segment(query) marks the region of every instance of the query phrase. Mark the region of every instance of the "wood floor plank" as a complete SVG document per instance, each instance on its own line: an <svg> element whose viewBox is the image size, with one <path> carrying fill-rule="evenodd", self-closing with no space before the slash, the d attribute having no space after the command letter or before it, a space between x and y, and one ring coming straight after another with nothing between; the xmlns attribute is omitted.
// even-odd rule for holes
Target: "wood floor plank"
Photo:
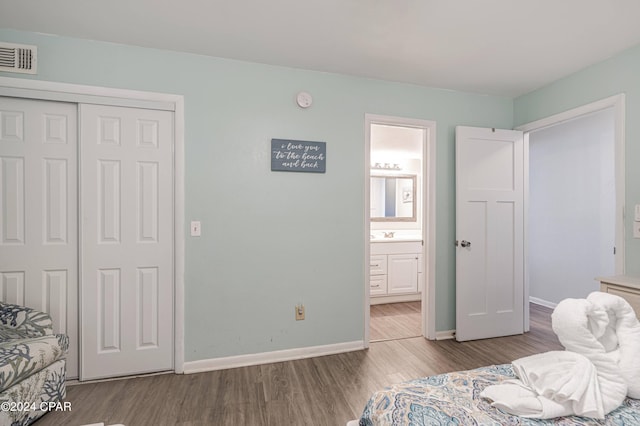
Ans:
<svg viewBox="0 0 640 426"><path fill-rule="evenodd" d="M370 338L372 342L421 336L422 332L421 323L422 319L421 310L421 301L415 302L406 302L371 305L370 310Z"/></svg>
<svg viewBox="0 0 640 426"><path fill-rule="evenodd" d="M188 375L168 374L68 386L67 398L72 404L72 412L51 412L36 422L37 426L60 425L79 425L98 422L109 424L121 423L127 426L149 425L188 426L212 425L221 426L344 425L349 420L358 418L368 398L374 391L390 384L425 376L495 364L506 363L521 357L562 348L550 327L550 309L531 304L531 331L522 335L460 343L454 340L428 341L421 337L372 343L368 350L307 359Z"/></svg>

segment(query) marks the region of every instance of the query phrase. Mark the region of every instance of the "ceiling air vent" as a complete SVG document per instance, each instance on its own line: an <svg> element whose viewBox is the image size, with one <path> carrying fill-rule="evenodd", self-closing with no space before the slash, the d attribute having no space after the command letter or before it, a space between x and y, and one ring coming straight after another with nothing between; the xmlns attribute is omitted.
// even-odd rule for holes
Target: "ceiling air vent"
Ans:
<svg viewBox="0 0 640 426"><path fill-rule="evenodd" d="M37 46L25 45L0 42L0 71L8 72L23 73L36 74L37 58Z"/></svg>

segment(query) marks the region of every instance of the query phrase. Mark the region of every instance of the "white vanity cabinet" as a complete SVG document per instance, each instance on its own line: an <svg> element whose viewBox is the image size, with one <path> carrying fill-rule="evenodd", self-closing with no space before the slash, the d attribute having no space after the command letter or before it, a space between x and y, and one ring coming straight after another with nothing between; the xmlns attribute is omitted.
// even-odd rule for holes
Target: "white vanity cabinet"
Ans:
<svg viewBox="0 0 640 426"><path fill-rule="evenodd" d="M422 289L422 245L421 241L404 241L398 242L386 241L371 243L370 276L370 295L372 304L420 300L420 293Z"/></svg>

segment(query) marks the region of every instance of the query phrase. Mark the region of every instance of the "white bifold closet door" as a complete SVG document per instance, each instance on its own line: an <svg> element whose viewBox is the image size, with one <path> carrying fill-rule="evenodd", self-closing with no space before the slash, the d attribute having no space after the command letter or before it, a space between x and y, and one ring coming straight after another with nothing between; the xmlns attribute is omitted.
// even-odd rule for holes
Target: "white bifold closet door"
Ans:
<svg viewBox="0 0 640 426"><path fill-rule="evenodd" d="M52 316L54 332L67 334L71 339L67 362L67 378L78 377L78 244L77 219L77 104L0 97L0 300L48 312Z"/></svg>
<svg viewBox="0 0 640 426"><path fill-rule="evenodd" d="M95 105L80 105L81 170L80 174L81 246L81 303L82 337L81 380L167 370L173 369L173 284L174 280L173 249L173 112Z"/></svg>

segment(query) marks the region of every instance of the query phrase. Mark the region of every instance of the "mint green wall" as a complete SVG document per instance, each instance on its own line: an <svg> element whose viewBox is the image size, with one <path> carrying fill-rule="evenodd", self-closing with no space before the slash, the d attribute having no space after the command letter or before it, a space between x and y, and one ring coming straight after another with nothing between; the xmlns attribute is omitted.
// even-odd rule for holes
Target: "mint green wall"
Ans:
<svg viewBox="0 0 640 426"><path fill-rule="evenodd" d="M186 221L202 220L202 238L186 238L185 317L187 361L359 340L363 339L364 249L364 174L364 114L371 113L437 121L437 206L436 264L437 330L455 329L454 190L454 128L458 124L510 128L514 119L512 99L454 92L326 73L314 72L135 47L0 29L0 40L38 45L39 75L21 77L72 83L181 94L185 97ZM327 142L327 174L275 173L270 171L270 138L286 138ZM302 89L314 95L314 105L306 111L296 107L293 96ZM294 321L294 304L304 302L307 320ZM0 73L13 78L21 75Z"/></svg>
<svg viewBox="0 0 640 426"><path fill-rule="evenodd" d="M640 87L640 46L636 46L614 57L566 77L538 90L515 99L514 104L514 122L515 126L527 123L620 93L626 93L625 144L625 187L626 191L625 254L626 273L640 275L640 240L632 237L633 208L635 204L640 204L640 168L637 163L640 158Z"/></svg>

